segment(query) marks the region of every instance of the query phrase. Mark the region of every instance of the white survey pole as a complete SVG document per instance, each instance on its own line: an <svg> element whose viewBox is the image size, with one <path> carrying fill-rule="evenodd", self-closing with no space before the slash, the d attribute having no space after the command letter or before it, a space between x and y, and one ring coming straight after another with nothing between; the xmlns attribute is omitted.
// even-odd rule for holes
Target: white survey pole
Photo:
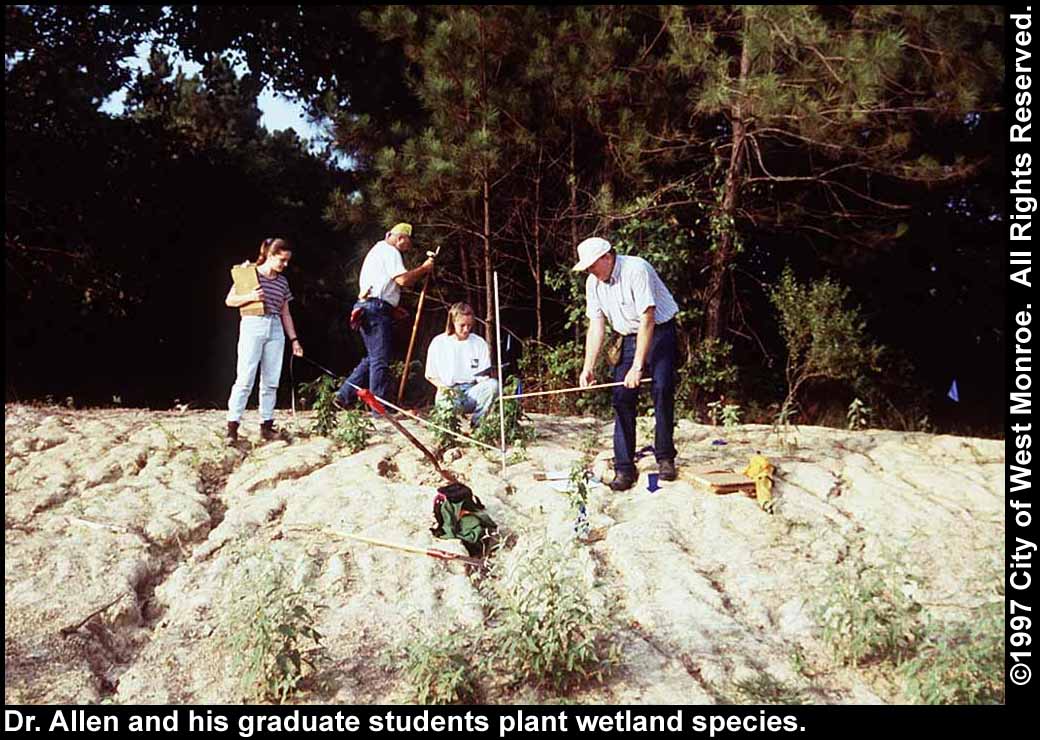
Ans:
<svg viewBox="0 0 1040 740"><path fill-rule="evenodd" d="M496 316L495 320L498 372L499 394L500 428L501 453L502 471L504 475L506 468L506 448L503 392L504 394L504 384L502 368L501 330L498 275L496 270L494 274L495 308Z"/></svg>

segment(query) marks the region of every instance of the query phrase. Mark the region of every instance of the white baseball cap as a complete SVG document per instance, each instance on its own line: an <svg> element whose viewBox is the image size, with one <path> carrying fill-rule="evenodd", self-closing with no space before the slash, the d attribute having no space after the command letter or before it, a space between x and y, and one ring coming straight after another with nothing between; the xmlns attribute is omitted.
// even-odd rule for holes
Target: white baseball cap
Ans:
<svg viewBox="0 0 1040 740"><path fill-rule="evenodd" d="M586 239L579 244L577 248L579 257L579 261L573 266L572 271L585 271L602 256L606 254L612 249L611 245L607 240L597 237L592 237Z"/></svg>

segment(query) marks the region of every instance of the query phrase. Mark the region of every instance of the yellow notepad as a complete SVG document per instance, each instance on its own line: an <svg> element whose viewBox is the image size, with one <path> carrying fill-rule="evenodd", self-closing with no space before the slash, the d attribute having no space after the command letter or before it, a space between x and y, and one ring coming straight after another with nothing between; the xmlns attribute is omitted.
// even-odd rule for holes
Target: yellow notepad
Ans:
<svg viewBox="0 0 1040 740"><path fill-rule="evenodd" d="M231 275L234 285L234 292L239 295L248 293L259 287L256 265L250 262L231 267ZM262 316L264 312L264 306L262 301L253 301L240 307L241 316Z"/></svg>

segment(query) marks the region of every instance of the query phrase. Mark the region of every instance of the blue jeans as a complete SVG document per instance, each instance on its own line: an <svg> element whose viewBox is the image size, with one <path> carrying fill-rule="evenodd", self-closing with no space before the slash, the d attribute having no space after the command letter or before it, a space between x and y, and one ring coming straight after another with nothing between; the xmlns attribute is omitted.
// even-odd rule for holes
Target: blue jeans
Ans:
<svg viewBox="0 0 1040 740"><path fill-rule="evenodd" d="M246 407L259 368L260 372L259 409L261 421L269 421L273 418L283 361L285 338L280 316L276 315L241 316L237 355L237 375L228 400L228 421L239 422Z"/></svg>
<svg viewBox="0 0 1040 740"><path fill-rule="evenodd" d="M647 362L650 376L652 380L651 391L654 404L655 426L654 454L657 460L674 460L676 453L673 442L674 420L674 402L676 382L675 372L677 345L675 321L671 320L655 327ZM612 400L615 413L614 444L615 471L635 473L635 462L636 409L638 389L631 389L620 386L613 389ZM614 381L623 381L633 363L636 345L636 334L624 337L621 359L615 370Z"/></svg>
<svg viewBox="0 0 1040 740"><path fill-rule="evenodd" d="M367 299L357 302L354 307L363 307L360 331L367 353L337 392L337 397L344 406L352 404L357 399L357 389L351 385L369 389L380 398L389 400L390 385L389 366L392 349L392 330L391 305L379 299Z"/></svg>
<svg viewBox="0 0 1040 740"><path fill-rule="evenodd" d="M483 417L491 406L497 400L499 393L499 388L497 380L490 379L475 383L462 383L456 384L451 388L456 392L455 399L455 410L472 414L471 421L474 426L478 425ZM437 394L437 401L440 402L444 392L439 390Z"/></svg>

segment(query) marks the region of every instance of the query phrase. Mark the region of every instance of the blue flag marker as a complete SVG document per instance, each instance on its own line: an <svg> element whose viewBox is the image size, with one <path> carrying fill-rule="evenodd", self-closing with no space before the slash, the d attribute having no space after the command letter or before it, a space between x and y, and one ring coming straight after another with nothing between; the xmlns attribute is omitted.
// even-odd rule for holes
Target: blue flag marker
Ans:
<svg viewBox="0 0 1040 740"><path fill-rule="evenodd" d="M660 489L658 481L659 473L648 473L648 483L647 490L652 493Z"/></svg>
<svg viewBox="0 0 1040 740"><path fill-rule="evenodd" d="M522 383L518 377L517 382L516 395L522 395Z"/></svg>
<svg viewBox="0 0 1040 740"><path fill-rule="evenodd" d="M955 402L959 402L959 396L957 384L957 381L954 379L948 392L948 397Z"/></svg>

